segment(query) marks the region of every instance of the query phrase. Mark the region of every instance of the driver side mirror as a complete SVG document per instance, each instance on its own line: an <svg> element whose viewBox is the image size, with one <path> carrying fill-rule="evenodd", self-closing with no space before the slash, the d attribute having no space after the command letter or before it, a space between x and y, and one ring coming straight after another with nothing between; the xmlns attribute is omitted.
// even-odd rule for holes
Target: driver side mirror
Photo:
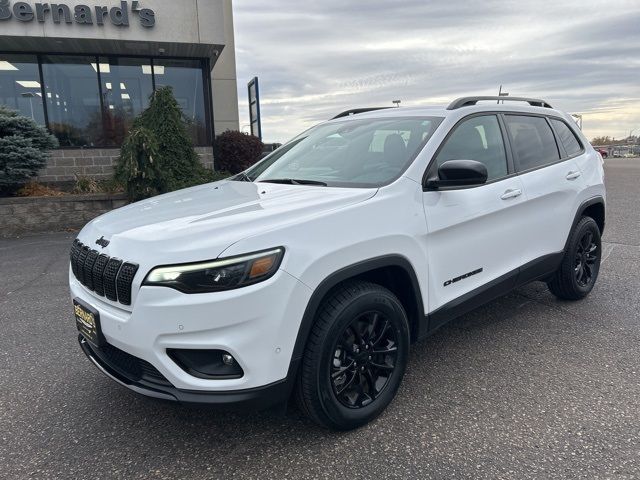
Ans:
<svg viewBox="0 0 640 480"><path fill-rule="evenodd" d="M486 183L488 176L486 167L483 163L472 160L450 160L445 162L437 169L437 177L427 179L425 186L430 189L436 189L442 187L465 186L474 186Z"/></svg>

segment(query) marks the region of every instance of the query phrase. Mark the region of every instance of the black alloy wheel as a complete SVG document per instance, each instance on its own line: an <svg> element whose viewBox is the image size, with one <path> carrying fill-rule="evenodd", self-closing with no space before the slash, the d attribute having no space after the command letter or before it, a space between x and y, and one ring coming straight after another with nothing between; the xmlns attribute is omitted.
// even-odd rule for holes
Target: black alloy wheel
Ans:
<svg viewBox="0 0 640 480"><path fill-rule="evenodd" d="M582 287L588 287L594 279L594 275L596 263L599 259L599 247L595 240L594 235L592 231L586 231L578 243L575 258L575 270L574 268L577 283Z"/></svg>
<svg viewBox="0 0 640 480"><path fill-rule="evenodd" d="M339 401L348 408L361 408L373 402L386 388L395 369L398 350L396 333L387 317L381 311L370 311L356 318L342 333L336 344L331 367L331 380L334 394Z"/></svg>
<svg viewBox="0 0 640 480"><path fill-rule="evenodd" d="M380 285L365 281L349 280L335 287L323 300L316 314L315 321L306 344L297 381L296 392L298 403L305 414L318 424L336 430L347 430L359 427L375 418L391 403L399 387L407 364L410 339L408 318L401 302L392 292Z"/></svg>
<svg viewBox="0 0 640 480"><path fill-rule="evenodd" d="M561 264L557 270L547 281L548 288L558 298L568 300L577 300L585 297L593 288L597 279L600 267L602 250L601 245L600 229L593 218L584 216L580 219L570 234Z"/></svg>

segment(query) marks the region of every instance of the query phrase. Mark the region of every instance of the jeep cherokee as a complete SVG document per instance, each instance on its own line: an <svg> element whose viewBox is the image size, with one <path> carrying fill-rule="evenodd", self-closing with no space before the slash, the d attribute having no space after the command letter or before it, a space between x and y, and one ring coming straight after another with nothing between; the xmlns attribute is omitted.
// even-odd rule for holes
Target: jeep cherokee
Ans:
<svg viewBox="0 0 640 480"><path fill-rule="evenodd" d="M544 281L556 297L576 301L591 292L598 275L605 218L605 192L602 160L570 118L541 100L525 98L465 97L444 108L357 109L343 113L302 133L249 169L229 179L182 190L134 203L96 218L84 227L72 245L69 278L81 349L103 373L134 392L173 401L264 408L286 403L293 394L312 420L333 429L354 429L381 413L396 394L407 364L409 347L450 320L517 287L536 280Z"/></svg>

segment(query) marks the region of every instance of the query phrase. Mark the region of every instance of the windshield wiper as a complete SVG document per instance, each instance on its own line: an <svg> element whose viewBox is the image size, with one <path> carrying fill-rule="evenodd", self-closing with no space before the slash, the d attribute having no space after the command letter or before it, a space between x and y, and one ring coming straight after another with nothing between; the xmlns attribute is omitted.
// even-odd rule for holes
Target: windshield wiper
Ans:
<svg viewBox="0 0 640 480"><path fill-rule="evenodd" d="M243 171L232 177L231 176L231 180L238 181L252 182L253 180Z"/></svg>
<svg viewBox="0 0 640 480"><path fill-rule="evenodd" d="M320 181L303 179L283 178L278 179L271 179L261 180L258 182L271 183L285 184L298 185L310 185L323 186L327 186L327 183Z"/></svg>

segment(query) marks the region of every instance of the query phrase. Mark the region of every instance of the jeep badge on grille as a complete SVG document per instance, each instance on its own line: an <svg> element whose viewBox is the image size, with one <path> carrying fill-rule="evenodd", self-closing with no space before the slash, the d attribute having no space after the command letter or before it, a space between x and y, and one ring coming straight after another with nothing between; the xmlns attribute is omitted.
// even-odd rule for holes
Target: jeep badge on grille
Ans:
<svg viewBox="0 0 640 480"><path fill-rule="evenodd" d="M103 237L105 236L102 236L98 239L97 239L95 243L98 245L100 245L103 249L108 246L110 242Z"/></svg>

